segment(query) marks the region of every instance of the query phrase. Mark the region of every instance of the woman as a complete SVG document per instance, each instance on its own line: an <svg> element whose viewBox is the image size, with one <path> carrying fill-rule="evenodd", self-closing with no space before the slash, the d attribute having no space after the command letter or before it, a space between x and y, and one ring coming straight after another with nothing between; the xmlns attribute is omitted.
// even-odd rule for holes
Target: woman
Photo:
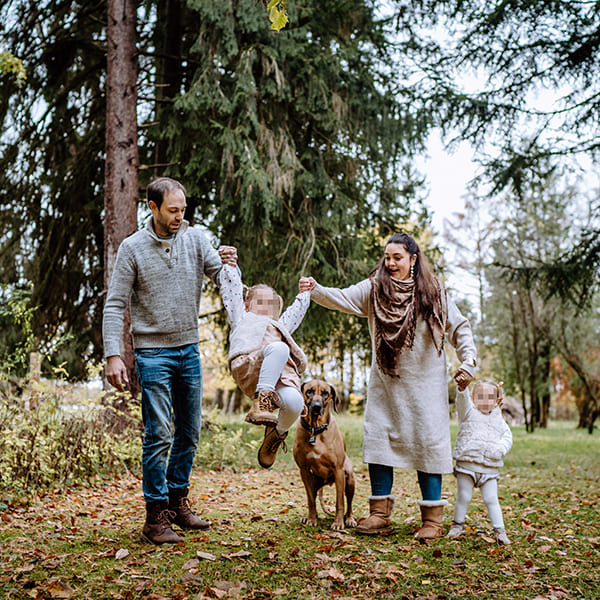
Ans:
<svg viewBox="0 0 600 600"><path fill-rule="evenodd" d="M443 507L447 502L441 499L442 474L452 472L452 464L446 367L444 340L446 334L462 363L454 377L461 391L469 384L474 374L476 352L469 323L462 315L435 276L412 236L401 233L392 235L386 243L384 255L366 280L344 289L322 287L313 278L303 278L300 283L309 285L312 299L322 306L368 318L374 358L368 385L363 437L363 460L368 464L372 494L369 499L370 516L357 527L357 532L366 535L386 534L391 532L393 467L416 469L422 498L419 502L423 525L414 536L422 542L442 535Z"/></svg>

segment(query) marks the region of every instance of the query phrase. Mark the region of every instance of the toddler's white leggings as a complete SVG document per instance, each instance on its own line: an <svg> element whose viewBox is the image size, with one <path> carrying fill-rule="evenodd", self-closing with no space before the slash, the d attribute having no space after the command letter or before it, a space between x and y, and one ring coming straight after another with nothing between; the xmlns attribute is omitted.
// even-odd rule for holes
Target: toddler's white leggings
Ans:
<svg viewBox="0 0 600 600"><path fill-rule="evenodd" d="M290 357L290 348L284 341L269 343L263 350L263 360L260 371L257 390L277 391L280 397L277 430L280 435L289 430L303 410L304 400L299 390L294 387L282 385L279 381L282 371Z"/></svg>
<svg viewBox="0 0 600 600"><path fill-rule="evenodd" d="M457 490L456 501L454 509L454 521L458 523L463 523L466 515L468 506L472 498L474 483L473 478L464 473L456 473L457 485ZM489 479L480 487L483 501L486 505L493 528L503 528L504 524L502 512L499 502L497 493L498 489L497 484L497 479Z"/></svg>

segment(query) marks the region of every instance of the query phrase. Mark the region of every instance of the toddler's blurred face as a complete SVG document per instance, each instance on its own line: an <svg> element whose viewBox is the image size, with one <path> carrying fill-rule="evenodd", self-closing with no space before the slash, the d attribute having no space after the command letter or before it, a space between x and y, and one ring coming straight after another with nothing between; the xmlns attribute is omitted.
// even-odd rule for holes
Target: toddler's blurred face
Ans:
<svg viewBox="0 0 600 600"><path fill-rule="evenodd" d="M484 414L489 414L496 406L498 402L498 391L495 386L485 383L479 383L474 387L473 394L473 402L477 409Z"/></svg>
<svg viewBox="0 0 600 600"><path fill-rule="evenodd" d="M272 290L266 289L259 289L254 291L251 298L247 301L246 305L249 312L264 316L275 317L275 311L279 306L279 302Z"/></svg>

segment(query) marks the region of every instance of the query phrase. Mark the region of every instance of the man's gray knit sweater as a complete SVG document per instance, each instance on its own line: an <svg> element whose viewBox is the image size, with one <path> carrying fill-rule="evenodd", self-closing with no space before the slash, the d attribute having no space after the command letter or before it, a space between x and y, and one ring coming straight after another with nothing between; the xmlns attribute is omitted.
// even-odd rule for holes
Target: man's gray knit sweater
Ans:
<svg viewBox="0 0 600 600"><path fill-rule="evenodd" d="M116 261L105 304L103 319L104 358L121 354L120 344L124 313L129 302L131 315L131 330L134 348L145 348L176 347L199 342L199 325L198 320L203 279L205 274L217 284L219 273L222 267L220 256L200 230L191 227L184 221L176 235L169 239L161 239L155 234L151 218L145 228L124 239L118 250Z"/></svg>

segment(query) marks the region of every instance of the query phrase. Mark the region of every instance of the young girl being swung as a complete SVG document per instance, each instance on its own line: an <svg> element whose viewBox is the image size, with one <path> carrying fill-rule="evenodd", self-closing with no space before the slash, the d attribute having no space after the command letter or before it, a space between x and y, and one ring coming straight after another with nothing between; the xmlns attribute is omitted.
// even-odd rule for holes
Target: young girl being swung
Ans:
<svg viewBox="0 0 600 600"><path fill-rule="evenodd" d="M265 437L258 454L258 462L265 469L273 465L279 447L283 444L289 430L304 408L304 402L300 389L300 377L306 366L306 356L291 335L301 323L310 303L310 296L307 285L300 286L300 292L291 306L280 316L283 302L280 296L269 286L262 284L244 289L238 269L224 266L220 275L221 294L231 327L228 362L232 376L243 392L254 401L252 407L246 417L246 422L265 426ZM278 415L273 414L276 408L280 408Z"/></svg>

